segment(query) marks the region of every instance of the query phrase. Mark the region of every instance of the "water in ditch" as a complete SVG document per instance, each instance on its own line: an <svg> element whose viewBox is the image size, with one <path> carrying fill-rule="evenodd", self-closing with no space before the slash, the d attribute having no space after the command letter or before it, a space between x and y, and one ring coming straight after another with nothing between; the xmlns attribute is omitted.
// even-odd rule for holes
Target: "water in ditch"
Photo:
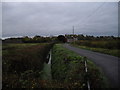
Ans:
<svg viewBox="0 0 120 90"><path fill-rule="evenodd" d="M51 49L48 55L49 60L46 64L46 62L44 62L44 66L42 72L41 78L44 80L51 80L52 79L51 70Z"/></svg>

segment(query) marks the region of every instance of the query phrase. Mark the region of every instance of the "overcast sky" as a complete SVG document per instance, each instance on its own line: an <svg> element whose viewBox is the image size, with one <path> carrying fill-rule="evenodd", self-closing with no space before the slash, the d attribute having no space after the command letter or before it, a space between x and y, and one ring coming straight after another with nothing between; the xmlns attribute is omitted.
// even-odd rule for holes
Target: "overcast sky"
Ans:
<svg viewBox="0 0 120 90"><path fill-rule="evenodd" d="M80 2L72 3L66 2L68 3L56 2L58 3L50 2L44 2L46 3L41 2L37 3L38 2L28 2L24 3L16 2L5 2L3 3L2 4L2 37L22 36L32 36L39 35L46 36L64 34L72 34L72 28L74 25L75 29L75 34L93 35L97 36L98 35L112 35L117 36L118 34L118 9L117 2L105 2L107 3L101 2L102 3L98 2L97 3L91 2Z"/></svg>

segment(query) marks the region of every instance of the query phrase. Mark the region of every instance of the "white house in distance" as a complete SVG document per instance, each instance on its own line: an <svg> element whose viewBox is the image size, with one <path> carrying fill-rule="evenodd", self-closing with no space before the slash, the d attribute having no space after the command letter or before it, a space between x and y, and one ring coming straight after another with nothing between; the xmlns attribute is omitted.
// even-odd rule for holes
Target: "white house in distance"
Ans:
<svg viewBox="0 0 120 90"><path fill-rule="evenodd" d="M64 36L68 39L67 40L68 43L73 42L78 40L77 36L76 38L75 35L69 34L71 35L66 35Z"/></svg>

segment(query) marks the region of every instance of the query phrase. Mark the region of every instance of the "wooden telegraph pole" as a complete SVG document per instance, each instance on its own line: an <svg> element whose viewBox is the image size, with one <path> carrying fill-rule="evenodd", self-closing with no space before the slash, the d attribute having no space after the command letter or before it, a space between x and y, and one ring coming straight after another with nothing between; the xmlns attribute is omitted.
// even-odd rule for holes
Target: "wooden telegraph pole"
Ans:
<svg viewBox="0 0 120 90"><path fill-rule="evenodd" d="M73 27L73 36L74 34L74 25Z"/></svg>
<svg viewBox="0 0 120 90"><path fill-rule="evenodd" d="M75 43L74 32L74 25L73 27L73 41L75 45Z"/></svg>

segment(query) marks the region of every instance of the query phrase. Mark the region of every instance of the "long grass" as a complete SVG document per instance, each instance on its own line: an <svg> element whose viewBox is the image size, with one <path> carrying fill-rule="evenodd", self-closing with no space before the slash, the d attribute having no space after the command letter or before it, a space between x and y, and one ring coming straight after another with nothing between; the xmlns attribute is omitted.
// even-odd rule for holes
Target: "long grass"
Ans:
<svg viewBox="0 0 120 90"><path fill-rule="evenodd" d="M61 84L57 86L59 87L76 88L87 88L87 83L86 85L87 79L88 78L89 78L91 87L94 88L103 88L107 87L107 83L106 83L107 81L105 80L105 76L103 75L99 69L94 63L89 60L88 60L87 64L88 68L88 73L85 72L85 68L84 63L86 58L78 55L78 54L75 53L63 47L61 46L63 45L57 44L53 47L52 56L52 76L54 81L55 79L58 83L62 83ZM64 86L65 85L67 86Z"/></svg>
<svg viewBox="0 0 120 90"><path fill-rule="evenodd" d="M77 45L84 46L92 47L97 48L112 49L120 49L119 46L120 43L119 40L96 40L98 41L94 40L79 40L75 42Z"/></svg>
<svg viewBox="0 0 120 90"><path fill-rule="evenodd" d="M100 40L102 41L98 40L100 41L93 41L83 40L79 40L81 41L77 41L74 43L71 44L77 47L89 50L93 51L107 54L115 56L120 57L120 53L119 55L120 50L119 46L120 42L118 40L112 41L114 40L110 41L106 41Z"/></svg>
<svg viewBox="0 0 120 90"><path fill-rule="evenodd" d="M46 62L46 57L52 45L47 43L45 44L7 44L3 45L3 59L2 57L3 61L2 63L3 67L3 88L26 88L41 87L42 85L41 83L40 85L41 79L41 71L43 67L43 63Z"/></svg>

